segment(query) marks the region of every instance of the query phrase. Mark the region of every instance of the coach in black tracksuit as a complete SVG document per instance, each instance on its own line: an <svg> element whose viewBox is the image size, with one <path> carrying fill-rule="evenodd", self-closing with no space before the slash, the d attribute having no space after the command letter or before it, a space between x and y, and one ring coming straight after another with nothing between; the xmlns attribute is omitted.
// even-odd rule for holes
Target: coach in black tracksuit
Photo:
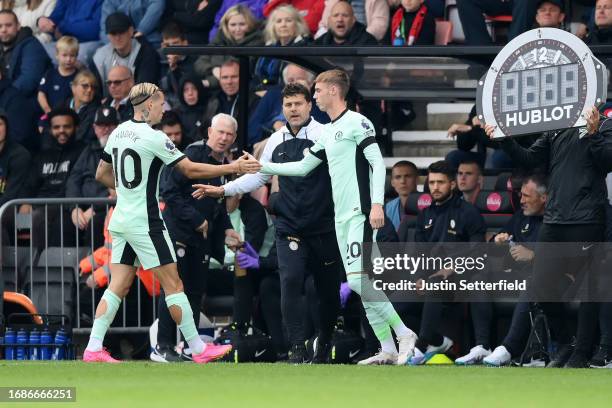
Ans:
<svg viewBox="0 0 612 408"><path fill-rule="evenodd" d="M516 162L527 168L543 168L549 172L549 193L542 226L539 235L539 242L547 243L560 242L588 243L604 241L605 223L605 210L607 202L606 174L612 170L612 146L610 142L612 134L612 121L608 119L599 124L599 113L595 107L586 114L587 128L575 128L545 133L537 139L530 148L521 148L511 137L503 141L502 147ZM562 299L563 295L581 273L590 269L592 259L596 256L597 246L580 244L587 250L576 250L579 255L535 256L532 288L534 298L546 300ZM582 303L579 310L577 340L575 349L567 361L567 367L585 367L592 347L594 327L597 321L597 305L590 303ZM541 303L548 316L562 315L562 304L558 302ZM557 334L560 342L569 342L569 337L559 326ZM487 133L491 134L493 128L487 124ZM554 367L564 361L553 361Z"/></svg>
<svg viewBox="0 0 612 408"><path fill-rule="evenodd" d="M222 245L227 234L239 237L232 228L224 200L205 198L198 200L191 196L193 183L204 183L220 187L225 181L225 176L210 179L194 180L189 179L173 168L167 168L160 187L160 193L166 205L163 212L164 220L175 245L179 273L184 285L185 293L188 298L193 311L195 324L198 328L202 297L205 291L208 266L213 244L218 242ZM235 121L223 117L214 121L209 129L207 142L199 141L188 146L184 153L191 161L215 165L224 164L224 152L234 142L236 134ZM176 325L170 315L162 293L159 298L158 350L154 351L167 360L177 358L172 352L176 330Z"/></svg>
<svg viewBox="0 0 612 408"><path fill-rule="evenodd" d="M303 304L303 296L305 276L309 273L313 275L319 303L319 346L312 362L323 362L330 340L339 309L339 286L343 267L336 240L331 185L327 165L320 165L306 177L279 177L280 191L270 197L270 211L275 214L276 244L281 284L281 305L291 347L289 361L293 363L304 362L306 352L304 345L305 337L303 326L305 311ZM270 136L261 158L261 162L290 162L302 160L304 154L322 134L322 125L310 117L311 99L308 89L298 84L289 84L283 91L283 112L288 121L287 125ZM258 173L244 176L224 186L223 193L228 196L252 191L264 185L272 177Z"/></svg>

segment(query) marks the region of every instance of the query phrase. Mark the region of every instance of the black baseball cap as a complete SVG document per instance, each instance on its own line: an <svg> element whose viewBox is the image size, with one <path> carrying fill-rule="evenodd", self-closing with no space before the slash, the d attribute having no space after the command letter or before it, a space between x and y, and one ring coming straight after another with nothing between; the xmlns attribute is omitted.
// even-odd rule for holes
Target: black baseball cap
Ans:
<svg viewBox="0 0 612 408"><path fill-rule="evenodd" d="M94 124L99 125L119 125L119 118L117 112L114 108L110 107L101 107L96 110L94 120Z"/></svg>
<svg viewBox="0 0 612 408"><path fill-rule="evenodd" d="M109 34L118 34L125 33L129 28L134 26L131 18L127 15L121 12L116 12L109 15L105 21L106 33Z"/></svg>
<svg viewBox="0 0 612 408"><path fill-rule="evenodd" d="M544 3L550 3L555 5L559 7L562 12L564 12L564 1L562 0L542 0L538 2L537 7L538 8Z"/></svg>

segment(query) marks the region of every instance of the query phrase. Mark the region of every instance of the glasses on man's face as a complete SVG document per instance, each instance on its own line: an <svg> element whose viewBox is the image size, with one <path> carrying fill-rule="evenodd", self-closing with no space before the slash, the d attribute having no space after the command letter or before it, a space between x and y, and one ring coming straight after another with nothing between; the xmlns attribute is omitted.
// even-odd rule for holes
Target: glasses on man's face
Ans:
<svg viewBox="0 0 612 408"><path fill-rule="evenodd" d="M82 83L77 85L79 86L84 90L94 89L96 87L92 84L86 83Z"/></svg>
<svg viewBox="0 0 612 408"><path fill-rule="evenodd" d="M108 80L105 82L107 86L117 86L121 85L121 84L129 79L130 78L123 78L125 79L117 80Z"/></svg>

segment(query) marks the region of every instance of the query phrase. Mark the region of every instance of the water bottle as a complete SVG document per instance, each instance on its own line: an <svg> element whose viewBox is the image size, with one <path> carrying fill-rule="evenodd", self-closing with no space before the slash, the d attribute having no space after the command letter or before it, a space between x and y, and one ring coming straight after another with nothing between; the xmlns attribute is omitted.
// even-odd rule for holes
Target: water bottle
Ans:
<svg viewBox="0 0 612 408"><path fill-rule="evenodd" d="M41 334L40 339L40 343L43 344L50 344L54 341L48 329L44 329ZM40 349L40 359L43 360L51 360L51 348L48 346L41 346Z"/></svg>
<svg viewBox="0 0 612 408"><path fill-rule="evenodd" d="M24 360L28 359L27 352L25 345L28 341L28 337L27 333L24 329L20 329L17 333L17 339L16 344L17 342L16 353L16 360Z"/></svg>
<svg viewBox="0 0 612 408"><path fill-rule="evenodd" d="M5 359L8 360L14 360L14 346L13 346L16 342L16 336L15 331L11 328L7 328L5 334L4 343L5 341Z"/></svg>
<svg viewBox="0 0 612 408"><path fill-rule="evenodd" d="M66 334L64 330L60 328L56 333L54 341L55 346L52 358L52 360L65 360L65 353L64 344L66 344Z"/></svg>
<svg viewBox="0 0 612 408"><path fill-rule="evenodd" d="M30 347L29 350L30 360L41 360L40 351L40 346L41 339L39 330L33 329L30 333L29 339L29 343Z"/></svg>

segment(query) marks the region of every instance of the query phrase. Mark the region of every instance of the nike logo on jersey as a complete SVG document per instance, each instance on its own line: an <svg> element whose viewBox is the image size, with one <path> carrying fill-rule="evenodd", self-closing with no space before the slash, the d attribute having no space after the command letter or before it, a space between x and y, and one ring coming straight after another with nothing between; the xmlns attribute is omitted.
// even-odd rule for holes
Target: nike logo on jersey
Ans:
<svg viewBox="0 0 612 408"><path fill-rule="evenodd" d="M350 261L346 264L350 266L351 265L358 260L355 260L357 259Z"/></svg>

